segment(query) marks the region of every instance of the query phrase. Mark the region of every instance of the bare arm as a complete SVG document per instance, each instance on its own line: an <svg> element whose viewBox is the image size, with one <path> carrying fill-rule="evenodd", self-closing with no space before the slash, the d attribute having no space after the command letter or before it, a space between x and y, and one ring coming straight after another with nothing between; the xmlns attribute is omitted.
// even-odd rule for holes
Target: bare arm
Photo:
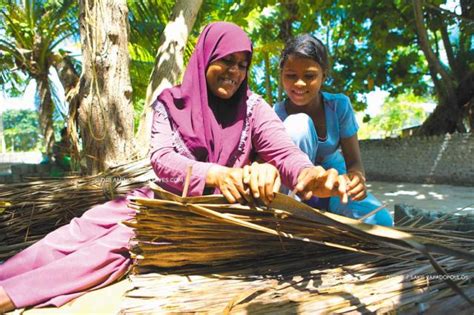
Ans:
<svg viewBox="0 0 474 315"><path fill-rule="evenodd" d="M344 204L347 200L346 185L346 179L339 176L335 169L326 170L319 166L314 166L305 153L295 146L290 137L286 132L283 124L273 110L266 103L260 103L254 111L254 119L255 123L254 127L253 138L254 147L262 160L275 166L281 174L281 178L285 185L291 189L296 188L296 192L304 199L308 199L315 195L319 197L339 196Z"/></svg>
<svg viewBox="0 0 474 315"><path fill-rule="evenodd" d="M348 192L350 197L354 200L363 200L366 196L365 173L363 166L361 158L360 149L358 141L357 134L348 138L341 138L341 146L347 170L347 176L349 181L348 188Z"/></svg>

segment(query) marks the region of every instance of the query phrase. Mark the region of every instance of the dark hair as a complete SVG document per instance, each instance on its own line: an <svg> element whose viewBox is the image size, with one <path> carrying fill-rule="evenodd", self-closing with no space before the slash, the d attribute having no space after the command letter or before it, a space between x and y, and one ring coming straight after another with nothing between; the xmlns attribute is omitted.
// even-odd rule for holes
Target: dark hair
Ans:
<svg viewBox="0 0 474 315"><path fill-rule="evenodd" d="M307 58L311 59L318 63L322 68L325 75L328 76L330 67L328 53L327 49L321 41L315 37L309 34L301 34L297 36L288 40L281 54L280 61L280 69L282 69L285 63L290 55L295 55L300 57Z"/></svg>

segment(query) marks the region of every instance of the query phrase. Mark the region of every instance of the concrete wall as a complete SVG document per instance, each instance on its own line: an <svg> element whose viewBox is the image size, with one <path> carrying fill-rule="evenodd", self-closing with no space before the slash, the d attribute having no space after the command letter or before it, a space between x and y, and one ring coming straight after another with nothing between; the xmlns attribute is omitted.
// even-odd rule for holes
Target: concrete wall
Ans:
<svg viewBox="0 0 474 315"><path fill-rule="evenodd" d="M474 135L470 133L428 137L412 137L400 139L368 140L360 141L361 152L368 180L395 181L423 183L433 183L459 185L474 186ZM51 170L51 165L22 164L11 165L11 171L0 177L0 184L5 184L24 181L29 177L47 176ZM4 160L0 160L0 165L11 164L7 160L11 161L12 156L4 156Z"/></svg>
<svg viewBox="0 0 474 315"><path fill-rule="evenodd" d="M6 153L0 153L0 184L16 183L27 180L26 177L33 176L46 176L49 174L51 167L42 165L38 165L42 158L41 152L10 152Z"/></svg>
<svg viewBox="0 0 474 315"><path fill-rule="evenodd" d="M41 152L9 152L7 153L0 153L0 164L6 164L27 163L32 163L32 164L41 162L42 156Z"/></svg>
<svg viewBox="0 0 474 315"><path fill-rule="evenodd" d="M474 186L474 137L473 133L425 137L414 137L397 139L367 140L360 141L362 157L368 180L395 181L401 181L421 183L431 183Z"/></svg>
<svg viewBox="0 0 474 315"><path fill-rule="evenodd" d="M7 184L25 182L29 181L33 178L44 177L49 177L53 166L50 164L10 164L9 167L10 173L0 173L0 184Z"/></svg>

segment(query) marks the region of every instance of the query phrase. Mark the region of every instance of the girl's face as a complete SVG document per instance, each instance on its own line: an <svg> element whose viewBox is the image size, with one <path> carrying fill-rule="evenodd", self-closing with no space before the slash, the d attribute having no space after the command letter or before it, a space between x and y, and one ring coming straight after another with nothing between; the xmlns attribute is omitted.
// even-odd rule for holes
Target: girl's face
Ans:
<svg viewBox="0 0 474 315"><path fill-rule="evenodd" d="M299 106L304 106L310 104L318 95L325 78L325 75L322 68L318 63L311 59L294 55L289 55L281 71L282 81L283 87L287 95L293 104Z"/></svg>
<svg viewBox="0 0 474 315"><path fill-rule="evenodd" d="M249 63L248 59L249 59L248 53L244 52L238 52L226 56L211 63L207 69L206 76L207 85L210 91L216 96L223 99L230 99L236 92L246 77L248 67Z"/></svg>

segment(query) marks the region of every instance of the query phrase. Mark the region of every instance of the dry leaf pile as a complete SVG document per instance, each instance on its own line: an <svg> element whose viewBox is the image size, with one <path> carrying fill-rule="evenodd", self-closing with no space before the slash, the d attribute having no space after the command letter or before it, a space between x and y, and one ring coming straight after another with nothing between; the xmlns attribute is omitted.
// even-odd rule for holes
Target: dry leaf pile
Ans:
<svg viewBox="0 0 474 315"><path fill-rule="evenodd" d="M131 190L142 186L155 177L148 160L143 160L114 168L95 176L79 176L51 179L39 179L24 183L0 185L0 260L10 257L22 249L34 243L50 232L63 225L69 223L72 218L79 216L93 206L110 200L117 196L122 196Z"/></svg>

